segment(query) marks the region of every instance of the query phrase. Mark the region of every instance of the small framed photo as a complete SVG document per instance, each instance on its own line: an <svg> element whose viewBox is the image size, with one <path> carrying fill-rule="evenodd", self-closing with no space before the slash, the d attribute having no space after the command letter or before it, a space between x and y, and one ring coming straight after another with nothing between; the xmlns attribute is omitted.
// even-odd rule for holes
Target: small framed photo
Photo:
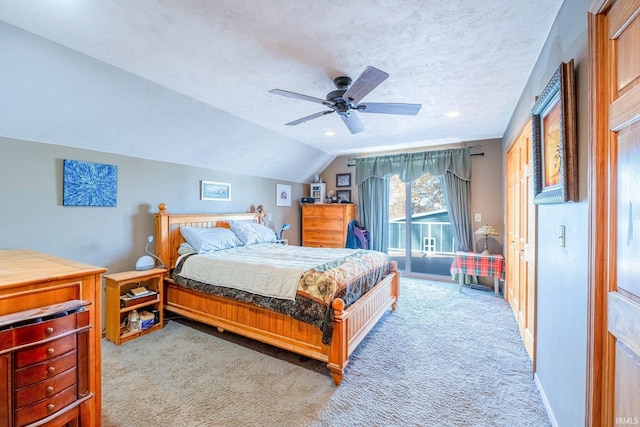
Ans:
<svg viewBox="0 0 640 427"><path fill-rule="evenodd" d="M351 173L345 173L343 174L336 174L336 187L351 187Z"/></svg>
<svg viewBox="0 0 640 427"><path fill-rule="evenodd" d="M276 206L291 206L291 185L281 184L276 184Z"/></svg>
<svg viewBox="0 0 640 427"><path fill-rule="evenodd" d="M557 70L534 106L532 112L533 147L534 169L534 204L563 203L570 201L577 201L578 197L576 104L575 95L575 81L573 59L568 63L562 63Z"/></svg>
<svg viewBox="0 0 640 427"><path fill-rule="evenodd" d="M347 202L351 203L351 190L338 190L337 189L336 194L338 201L338 203Z"/></svg>
<svg viewBox="0 0 640 427"><path fill-rule="evenodd" d="M218 182L206 181L202 180L201 183L201 200L227 201L231 201L231 184Z"/></svg>

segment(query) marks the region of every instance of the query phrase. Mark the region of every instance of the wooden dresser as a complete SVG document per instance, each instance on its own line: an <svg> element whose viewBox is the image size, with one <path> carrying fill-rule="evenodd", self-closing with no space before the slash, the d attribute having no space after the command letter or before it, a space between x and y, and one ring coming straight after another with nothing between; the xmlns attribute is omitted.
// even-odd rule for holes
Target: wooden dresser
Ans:
<svg viewBox="0 0 640 427"><path fill-rule="evenodd" d="M0 250L0 427L10 427L27 425L62 426L101 426L101 315L102 275L107 269L87 265L28 250Z"/></svg>
<svg viewBox="0 0 640 427"><path fill-rule="evenodd" d="M322 247L345 248L348 226L351 221L356 218L356 204L302 204L302 246L315 247Z"/></svg>

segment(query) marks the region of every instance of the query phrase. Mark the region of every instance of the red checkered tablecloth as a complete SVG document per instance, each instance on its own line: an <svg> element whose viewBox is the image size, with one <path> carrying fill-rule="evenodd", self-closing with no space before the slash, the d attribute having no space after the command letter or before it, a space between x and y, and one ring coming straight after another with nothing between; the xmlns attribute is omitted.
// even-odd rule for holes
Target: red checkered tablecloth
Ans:
<svg viewBox="0 0 640 427"><path fill-rule="evenodd" d="M484 255L480 253L468 252L456 252L454 261L451 266L450 271L454 279L458 273L486 277L491 277L504 280L504 257L500 254Z"/></svg>

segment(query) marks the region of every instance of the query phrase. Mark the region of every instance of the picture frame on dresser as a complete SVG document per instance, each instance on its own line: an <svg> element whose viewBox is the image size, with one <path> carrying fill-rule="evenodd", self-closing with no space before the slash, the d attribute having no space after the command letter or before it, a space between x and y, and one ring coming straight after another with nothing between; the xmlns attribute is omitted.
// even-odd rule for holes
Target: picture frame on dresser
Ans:
<svg viewBox="0 0 640 427"><path fill-rule="evenodd" d="M341 174L336 174L336 187L351 187L351 173L343 173Z"/></svg>
<svg viewBox="0 0 640 427"><path fill-rule="evenodd" d="M351 190L338 190L337 189L336 194L338 201L338 203L346 202L350 203L351 201Z"/></svg>

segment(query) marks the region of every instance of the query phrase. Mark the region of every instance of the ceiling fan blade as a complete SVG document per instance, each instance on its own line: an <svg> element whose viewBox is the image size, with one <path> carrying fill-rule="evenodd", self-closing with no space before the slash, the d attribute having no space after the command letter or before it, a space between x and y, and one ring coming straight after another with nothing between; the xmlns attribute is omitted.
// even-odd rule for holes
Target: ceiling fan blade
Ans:
<svg viewBox="0 0 640 427"><path fill-rule="evenodd" d="M357 104L368 94L389 77L389 74L385 72L370 66L367 67L360 77L353 83L343 95L342 98L346 101Z"/></svg>
<svg viewBox="0 0 640 427"><path fill-rule="evenodd" d="M354 134L364 131L364 126L357 115L353 111L345 113L341 113L340 116L343 121L351 133Z"/></svg>
<svg viewBox="0 0 640 427"><path fill-rule="evenodd" d="M318 118L323 116L335 112L332 110L327 110L329 111L325 111L317 113L301 118L285 124L285 125L290 126L294 126L308 121L313 119Z"/></svg>
<svg viewBox="0 0 640 427"><path fill-rule="evenodd" d="M421 108L421 104L393 103L368 103L358 105L357 109L359 112L368 113L394 114L405 115L417 115Z"/></svg>
<svg viewBox="0 0 640 427"><path fill-rule="evenodd" d="M278 89L273 89L269 91L270 93L292 98L297 99L304 100L308 101L322 104L330 107L334 105L333 103L324 99L313 97L284 90Z"/></svg>

